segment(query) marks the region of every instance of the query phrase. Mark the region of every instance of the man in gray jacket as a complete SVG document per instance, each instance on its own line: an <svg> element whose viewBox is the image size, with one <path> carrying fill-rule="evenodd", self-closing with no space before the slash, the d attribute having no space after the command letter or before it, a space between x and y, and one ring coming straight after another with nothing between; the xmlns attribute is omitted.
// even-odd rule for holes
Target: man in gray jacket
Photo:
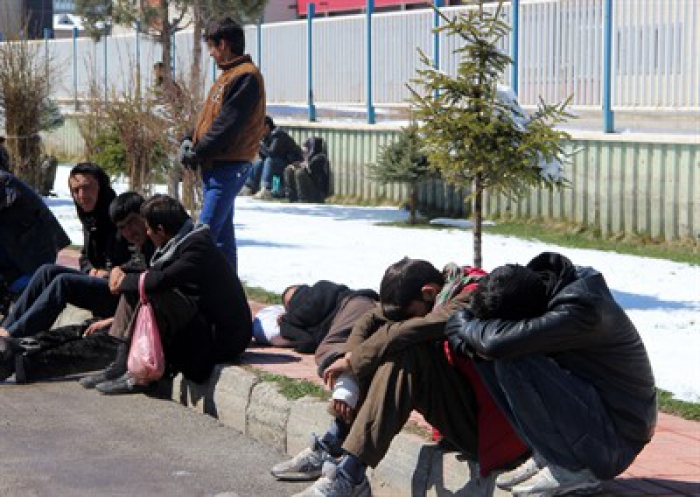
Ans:
<svg viewBox="0 0 700 497"><path fill-rule="evenodd" d="M532 457L515 470L499 476L496 484L518 496L551 496L572 493L582 495L600 491L600 480L611 479L625 470L652 437L656 421L656 393L653 375L644 345L632 322L614 299L602 275L591 267L576 267L563 255L543 252L525 267L512 265L497 268L476 289L469 309L459 310L447 323L450 347L474 358L478 373L513 426L532 451ZM504 310L518 308L523 290L533 292L541 290L547 301L546 310L540 317L523 320L508 317ZM502 319L477 319L474 315L500 315ZM518 282L526 282L526 289Z"/></svg>

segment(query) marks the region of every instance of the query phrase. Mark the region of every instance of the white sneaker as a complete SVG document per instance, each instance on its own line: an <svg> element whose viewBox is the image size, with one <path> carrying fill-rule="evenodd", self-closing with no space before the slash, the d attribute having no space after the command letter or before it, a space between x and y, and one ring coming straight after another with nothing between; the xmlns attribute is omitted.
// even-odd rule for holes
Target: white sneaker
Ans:
<svg viewBox="0 0 700 497"><path fill-rule="evenodd" d="M254 199L263 200L269 200L273 198L270 190L265 188L261 188L253 197Z"/></svg>
<svg viewBox="0 0 700 497"><path fill-rule="evenodd" d="M321 476L323 464L328 460L333 460L332 456L315 444L311 447L308 447L300 452L290 460L275 465L271 470L271 474L276 478L280 480L299 481L304 481L315 480Z"/></svg>
<svg viewBox="0 0 700 497"><path fill-rule="evenodd" d="M496 485L500 488L506 490L510 490L517 485L529 479L537 474L541 470L541 465L532 456L522 464L513 470L503 473L496 478Z"/></svg>
<svg viewBox="0 0 700 497"><path fill-rule="evenodd" d="M548 464L534 476L528 480L512 488L513 497L549 497L567 495L592 495L602 490L602 483L587 469L572 471L552 464Z"/></svg>
<svg viewBox="0 0 700 497"><path fill-rule="evenodd" d="M371 497L371 489L368 481L365 476L360 484L354 484L337 471L337 465L332 462L325 462L322 469L323 476L303 492L294 495L293 497Z"/></svg>

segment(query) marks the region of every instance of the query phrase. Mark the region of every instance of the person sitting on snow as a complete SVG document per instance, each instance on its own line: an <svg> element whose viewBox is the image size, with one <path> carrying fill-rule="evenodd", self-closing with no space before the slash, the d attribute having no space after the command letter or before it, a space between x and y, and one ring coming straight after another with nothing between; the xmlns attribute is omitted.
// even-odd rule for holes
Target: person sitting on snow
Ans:
<svg viewBox="0 0 700 497"><path fill-rule="evenodd" d="M293 202L323 203L330 193L330 169L323 139L319 137L309 137L303 145L304 162L289 164L284 171L284 176L288 201Z"/></svg>
<svg viewBox="0 0 700 497"><path fill-rule="evenodd" d="M590 267L574 266L568 258L556 253L542 253L526 266L505 266L494 271L474 300L472 307L455 314L447 324L448 341L455 350L474 357L478 373L516 430L532 451L532 457L515 470L499 476L496 484L518 496L541 496L594 493L600 490L600 480L612 479L626 469L653 436L657 415L655 382L647 353L635 326L613 297L601 273ZM525 319L506 311L522 305L522 294L544 294L545 307L536 317Z"/></svg>

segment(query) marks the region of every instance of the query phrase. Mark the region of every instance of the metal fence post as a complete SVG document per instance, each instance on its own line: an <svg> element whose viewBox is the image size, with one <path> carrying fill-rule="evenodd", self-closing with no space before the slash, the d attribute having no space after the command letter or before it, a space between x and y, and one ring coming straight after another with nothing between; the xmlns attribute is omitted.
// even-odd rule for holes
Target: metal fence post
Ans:
<svg viewBox="0 0 700 497"><path fill-rule="evenodd" d="M176 80L176 39L174 31L171 35L171 76L172 80Z"/></svg>
<svg viewBox="0 0 700 497"><path fill-rule="evenodd" d="M50 60L49 43L51 32L50 28L44 28L43 31L44 46L45 56L45 70L47 78L47 85L49 96L50 94L50 85L51 79L49 76L50 67L49 60Z"/></svg>
<svg viewBox="0 0 700 497"><path fill-rule="evenodd" d="M262 24L263 20L262 17L257 21L256 38L257 64L258 70L261 70L262 64Z"/></svg>
<svg viewBox="0 0 700 497"><path fill-rule="evenodd" d="M519 91L519 26L520 22L519 18L520 10L520 0L512 0L511 9L511 60L511 87L514 93L517 95Z"/></svg>
<svg viewBox="0 0 700 497"><path fill-rule="evenodd" d="M74 104L74 108L77 112L78 108L78 75L77 48L78 28L74 27L72 30L73 65L73 82Z"/></svg>
<svg viewBox="0 0 700 497"><path fill-rule="evenodd" d="M367 123L370 124L375 124L376 120L375 111L373 103L372 83L373 79L372 74L372 16L374 9L374 0L366 0L366 25L367 69L366 87Z"/></svg>
<svg viewBox="0 0 700 497"><path fill-rule="evenodd" d="M439 33L434 30L440 27L441 16L440 15L439 10L443 5L443 0L434 0L434 8L435 10L433 14L433 67L438 71L440 67L440 40Z"/></svg>
<svg viewBox="0 0 700 497"><path fill-rule="evenodd" d="M315 2L309 2L307 9L307 82L308 116L308 120L312 122L316 122L316 110L314 102L313 87L313 39L312 35L313 31L313 19L315 15Z"/></svg>
<svg viewBox="0 0 700 497"><path fill-rule="evenodd" d="M604 48L603 61L604 65L603 70L603 131L606 133L614 133L614 117L612 109L612 41L613 19L613 0L605 0L604 7Z"/></svg>
<svg viewBox="0 0 700 497"><path fill-rule="evenodd" d="M104 61L103 68L104 92L104 96L106 102L108 99L108 54L107 39L108 41L107 34L107 29L105 29L105 33L102 37L103 47L103 57Z"/></svg>
<svg viewBox="0 0 700 497"><path fill-rule="evenodd" d="M140 20L137 20L135 24L135 44L136 72L136 87L137 97L140 98L141 92L140 93L141 85L141 68L140 45Z"/></svg>

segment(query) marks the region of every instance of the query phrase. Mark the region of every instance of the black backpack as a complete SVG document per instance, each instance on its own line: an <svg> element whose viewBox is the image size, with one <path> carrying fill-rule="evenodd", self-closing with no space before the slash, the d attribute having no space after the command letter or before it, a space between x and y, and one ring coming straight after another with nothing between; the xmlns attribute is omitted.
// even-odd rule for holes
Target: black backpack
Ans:
<svg viewBox="0 0 700 497"><path fill-rule="evenodd" d="M87 337L82 336L90 321L83 324L61 327L46 331L29 338L12 338L0 337L0 382L15 374L15 383L22 384L34 381L43 380L102 369L108 366L116 357L118 342L103 330Z"/></svg>

